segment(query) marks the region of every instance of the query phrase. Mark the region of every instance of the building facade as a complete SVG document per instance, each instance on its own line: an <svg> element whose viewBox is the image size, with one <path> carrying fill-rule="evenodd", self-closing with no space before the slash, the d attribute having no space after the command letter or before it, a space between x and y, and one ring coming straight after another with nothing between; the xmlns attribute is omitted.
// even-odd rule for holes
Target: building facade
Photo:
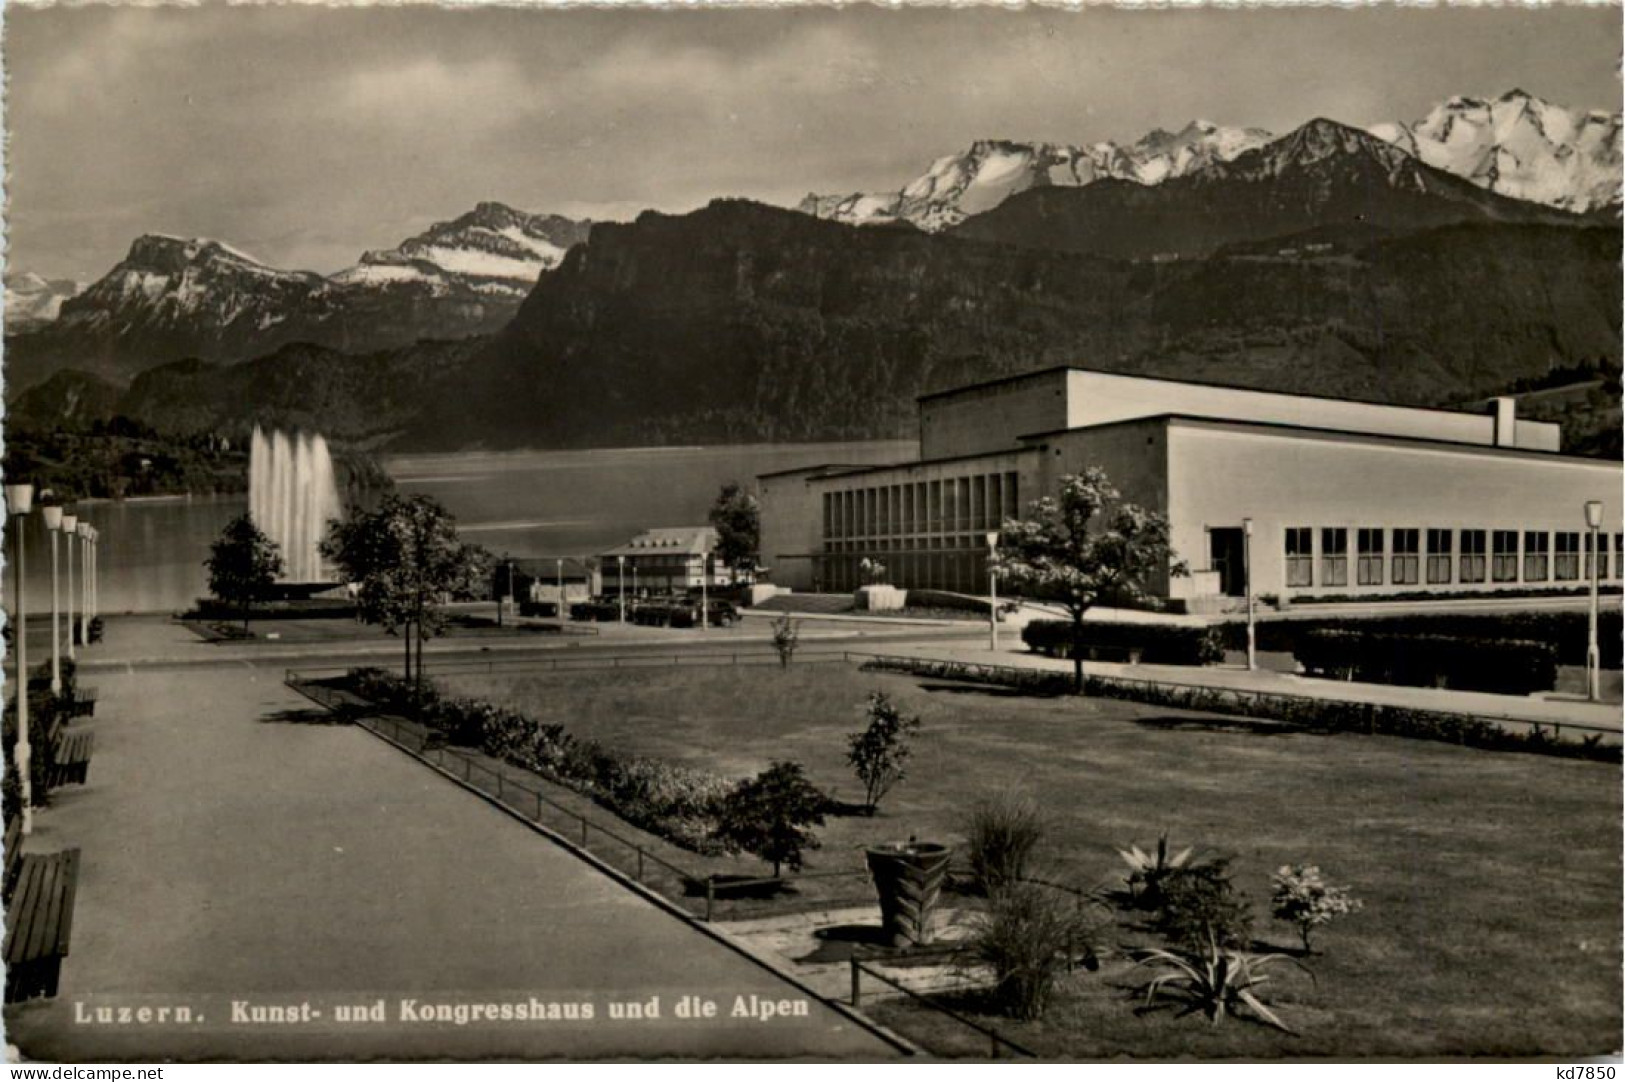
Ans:
<svg viewBox="0 0 1625 1082"><path fill-rule="evenodd" d="M623 589L629 593L683 593L691 589L732 585L732 571L714 556L718 538L714 527L651 528L598 556L598 570L604 593L617 594Z"/></svg>
<svg viewBox="0 0 1625 1082"><path fill-rule="evenodd" d="M1621 463L1562 456L1557 426L1519 419L1510 399L1499 399L1486 415L1399 407L1059 368L921 398L920 461L884 467L817 466L761 476L762 551L775 583L808 590L846 591L859 585L862 560L879 561L893 585L985 594L989 533L1086 466L1102 466L1126 499L1168 515L1173 548L1192 573L1152 583L1154 591L1175 598L1244 596L1250 567L1254 593L1284 597L1548 589L1588 582L1586 501L1599 500L1605 509L1598 571L1603 581L1617 584L1625 567L1625 529L1621 525Z"/></svg>

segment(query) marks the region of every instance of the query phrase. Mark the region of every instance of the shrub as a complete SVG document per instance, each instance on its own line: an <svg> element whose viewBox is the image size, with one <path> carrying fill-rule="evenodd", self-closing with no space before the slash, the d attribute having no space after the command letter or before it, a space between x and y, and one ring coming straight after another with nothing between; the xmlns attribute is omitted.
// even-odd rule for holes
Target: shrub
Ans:
<svg viewBox="0 0 1625 1082"><path fill-rule="evenodd" d="M1138 655L1138 660L1145 663L1187 665L1202 665L1222 662L1224 655L1224 632L1219 628L1109 621L1088 621L1083 624L1079 644L1085 657L1100 660L1128 659ZM1023 641L1030 650L1059 658L1072 658L1073 624L1063 620L1034 620L1023 629Z"/></svg>
<svg viewBox="0 0 1625 1082"><path fill-rule="evenodd" d="M1152 852L1143 851L1136 845L1132 845L1126 850L1118 850L1119 855L1131 869L1126 881L1135 904L1143 909L1156 909L1162 904L1164 884L1169 876L1185 868L1194 852L1194 847L1187 847L1175 853L1169 853L1167 835L1164 831Z"/></svg>
<svg viewBox="0 0 1625 1082"><path fill-rule="evenodd" d="M1226 859L1213 859L1170 871L1162 877L1155 927L1174 946L1194 951L1213 941L1220 947L1243 949L1250 945L1252 920L1249 903L1235 890Z"/></svg>
<svg viewBox="0 0 1625 1082"><path fill-rule="evenodd" d="M1577 666L1585 665L1588 635L1588 613L1581 611L1540 612L1538 611L1495 613L1428 613L1366 617L1317 617L1301 619L1261 621L1255 626L1259 650L1293 653L1304 636L1316 631L1329 630L1364 634L1441 636L1481 641L1532 641L1555 647L1560 665ZM1618 610L1606 610L1599 616L1599 643L1603 668L1620 669L1622 656L1622 613ZM1245 622L1235 620L1219 626L1229 649L1245 649Z"/></svg>
<svg viewBox="0 0 1625 1082"><path fill-rule="evenodd" d="M775 619L772 624L772 645L778 655L782 667L788 667L799 644L799 622L795 621L787 613Z"/></svg>
<svg viewBox="0 0 1625 1082"><path fill-rule="evenodd" d="M1315 929L1363 908L1363 903L1351 897L1346 888L1325 883L1318 866L1299 864L1290 866L1282 866L1272 878L1271 912L1276 919L1293 924L1298 930L1305 952L1311 952L1311 934Z"/></svg>
<svg viewBox="0 0 1625 1082"><path fill-rule="evenodd" d="M809 827L823 825L823 814L830 800L807 780L800 763L774 762L769 769L735 787L721 802L714 836L730 852L748 852L772 863L777 878L785 865L798 872L803 866L803 851L821 846Z"/></svg>
<svg viewBox="0 0 1625 1082"><path fill-rule="evenodd" d="M1239 1008L1246 1007L1257 1020L1291 1034L1292 1030L1257 996L1257 989L1270 979L1261 972L1265 967L1286 957L1278 954L1257 954L1225 947L1211 938L1201 948L1186 950L1147 950L1136 960L1139 965L1158 965L1164 968L1145 986L1147 1007L1152 1006L1159 997L1171 997L1186 1005L1186 1013L1202 1012L1214 1026L1227 1014L1237 1015Z"/></svg>
<svg viewBox="0 0 1625 1082"><path fill-rule="evenodd" d="M911 753L909 739L922 726L919 716L905 717L884 692L873 692L867 700L867 715L869 723L865 730L849 735L848 762L865 788L865 809L870 816L876 812L879 802L892 787L906 777L905 764Z"/></svg>
<svg viewBox="0 0 1625 1082"><path fill-rule="evenodd" d="M1557 655L1554 647L1536 642L1482 640L1432 635L1385 635L1318 629L1300 637L1294 655L1310 675L1409 686L1432 686L1520 695L1553 688L1557 674Z"/></svg>
<svg viewBox="0 0 1625 1082"><path fill-rule="evenodd" d="M967 815L965 825L967 858L977 881L990 896L1022 880L1030 859L1045 833L1045 825L1038 807L1031 799L1005 793L974 802Z"/></svg>
<svg viewBox="0 0 1625 1082"><path fill-rule="evenodd" d="M972 917L966 944L970 957L994 970L993 1000L1003 1012L1022 1021L1041 1018L1062 975L1071 967L1073 955L1080 953L1092 959L1100 926L1066 893L1034 883L1013 883L993 893L986 910Z"/></svg>

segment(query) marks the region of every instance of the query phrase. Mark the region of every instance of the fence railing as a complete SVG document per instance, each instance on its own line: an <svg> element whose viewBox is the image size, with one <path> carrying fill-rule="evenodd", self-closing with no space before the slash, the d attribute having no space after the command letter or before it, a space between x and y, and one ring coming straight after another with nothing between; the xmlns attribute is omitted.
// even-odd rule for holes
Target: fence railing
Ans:
<svg viewBox="0 0 1625 1082"><path fill-rule="evenodd" d="M1024 1058L1038 1058L1037 1053L1001 1035L996 1028L979 1023L936 1001L930 996L909 987L897 980L863 963L857 956L853 955L849 958L851 984L850 1005L855 1009L861 1009L863 996L862 977L867 976L901 992L929 1009L943 1014L964 1026L986 1037L989 1042L990 1058L1000 1058L1002 1049Z"/></svg>

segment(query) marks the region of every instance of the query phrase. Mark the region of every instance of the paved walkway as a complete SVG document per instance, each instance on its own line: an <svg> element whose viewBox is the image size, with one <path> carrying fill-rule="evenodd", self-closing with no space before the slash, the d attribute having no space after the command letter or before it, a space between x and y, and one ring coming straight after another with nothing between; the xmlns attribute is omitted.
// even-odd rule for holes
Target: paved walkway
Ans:
<svg viewBox="0 0 1625 1082"><path fill-rule="evenodd" d="M1550 698L1530 697L1325 680L1261 669L1252 673L1241 667L1217 666L1205 667L1115 663L1087 661L1085 674L1153 681L1160 683L1303 696L1327 700L1378 704L1465 714L1488 719L1512 719L1550 724L1580 724L1620 732L1623 726L1621 705ZM1028 652L1016 636L1005 636L996 655L985 643L922 643L893 651L881 645L856 648L879 654L892 652L930 658L1071 672L1071 661L1053 659Z"/></svg>
<svg viewBox="0 0 1625 1082"><path fill-rule="evenodd" d="M875 1059L895 1054L879 1037L766 969L606 877L536 833L360 729L310 723L314 712L267 671L237 668L102 675L89 785L57 791L26 846L33 851L79 846L84 854L72 944L57 998L6 1009L7 1038L31 1058L100 1061L231 1059L798 1057ZM401 1019L400 1000L451 1004L530 1002L594 1003L594 1021L517 1021L463 1025ZM75 1023L77 1006L188 1006L202 1023L106 1026ZM233 997L261 1005L311 1004L325 1019L304 1024L227 1026ZM806 1014L764 1021L729 1017L738 996L805 1004ZM372 1004L382 999L387 1020L336 1026L335 1003ZM611 1001L646 1003L659 995L659 1019L634 1021L607 1018ZM683 994L717 1001L720 1017L707 1021L673 1017Z"/></svg>

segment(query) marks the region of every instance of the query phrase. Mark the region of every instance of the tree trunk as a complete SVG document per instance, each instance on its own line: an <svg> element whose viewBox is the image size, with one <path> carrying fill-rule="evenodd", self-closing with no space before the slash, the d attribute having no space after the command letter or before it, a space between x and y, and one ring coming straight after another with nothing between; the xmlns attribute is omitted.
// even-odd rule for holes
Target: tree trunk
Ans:
<svg viewBox="0 0 1625 1082"><path fill-rule="evenodd" d="M402 632L403 642L405 654L403 673L403 681L410 682L412 677L411 656L411 640L409 632L409 628L403 627Z"/></svg>

